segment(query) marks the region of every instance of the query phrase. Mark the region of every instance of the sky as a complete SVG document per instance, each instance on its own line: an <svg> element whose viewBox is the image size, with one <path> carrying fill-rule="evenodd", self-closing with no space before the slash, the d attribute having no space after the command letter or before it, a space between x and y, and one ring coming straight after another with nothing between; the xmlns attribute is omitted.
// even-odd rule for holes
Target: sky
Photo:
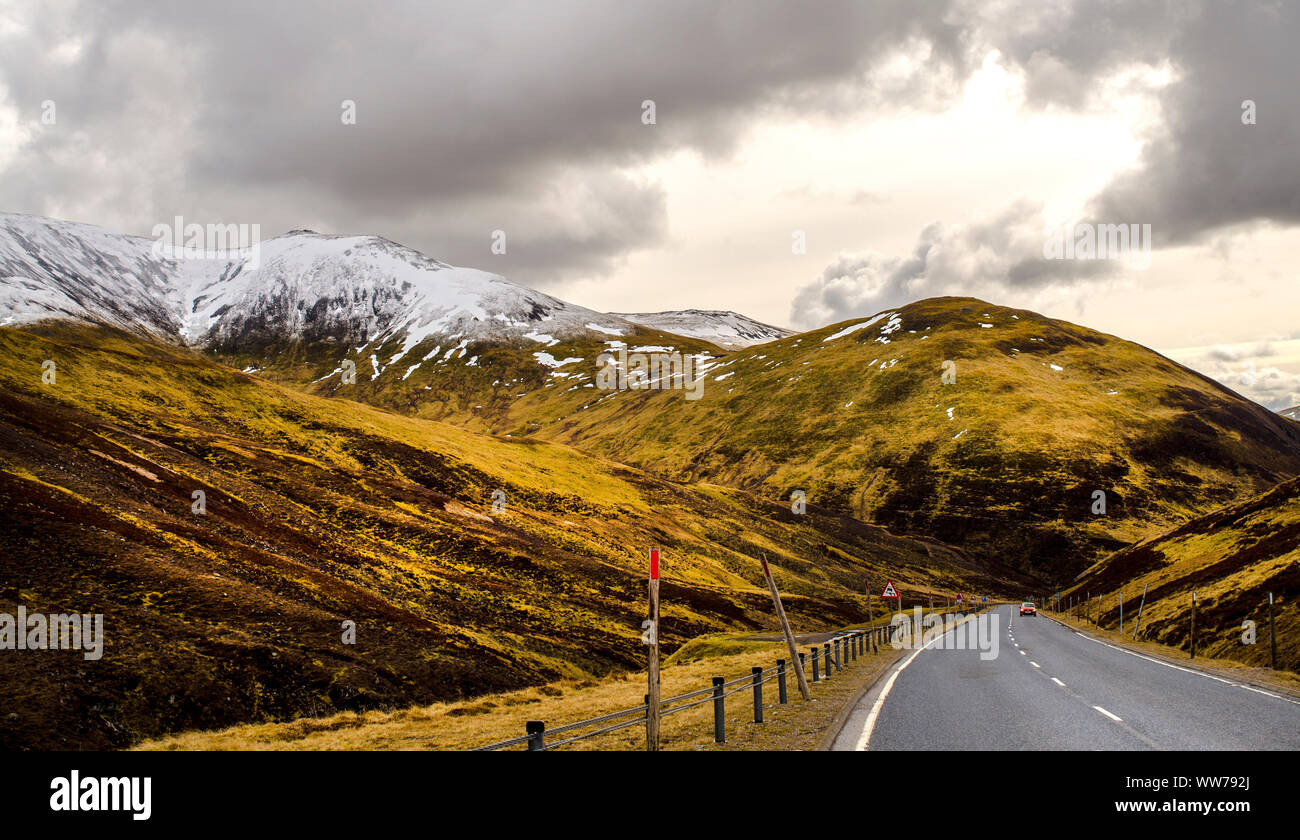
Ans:
<svg viewBox="0 0 1300 840"><path fill-rule="evenodd" d="M968 295L1084 324L1155 348L1273 409L1300 402L1300 50L1300 4L1255 2L833 2L409 2L241 2L177 6L119 0L0 2L0 211L46 215L143 235L179 215L189 222L259 224L264 235L295 229L381 235L453 264L485 269L593 309L629 312L692 308L736 310L769 323L804 330L943 294ZM1116 225L1137 226L1128 251L1107 259L1064 258L1046 245Z"/></svg>

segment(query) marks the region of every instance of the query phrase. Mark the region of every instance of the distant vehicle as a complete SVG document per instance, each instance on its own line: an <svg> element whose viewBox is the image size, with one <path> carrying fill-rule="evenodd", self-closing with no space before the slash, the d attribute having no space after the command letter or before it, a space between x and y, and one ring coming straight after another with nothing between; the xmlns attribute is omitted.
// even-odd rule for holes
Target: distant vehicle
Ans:
<svg viewBox="0 0 1300 840"><path fill-rule="evenodd" d="M1021 605L1019 612L1019 616L1034 615L1036 616L1037 612L1035 605L1032 603L1026 602Z"/></svg>

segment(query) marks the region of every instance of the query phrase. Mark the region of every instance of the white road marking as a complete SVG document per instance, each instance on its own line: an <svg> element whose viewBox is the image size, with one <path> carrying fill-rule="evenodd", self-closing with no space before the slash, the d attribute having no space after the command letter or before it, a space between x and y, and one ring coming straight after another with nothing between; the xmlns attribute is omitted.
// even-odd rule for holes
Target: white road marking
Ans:
<svg viewBox="0 0 1300 840"><path fill-rule="evenodd" d="M912 653L891 675L873 704L863 728L856 747L856 751L866 751L880 712L886 699L899 675L904 671L919 654L940 640L946 638L950 630L936 637L926 644ZM972 620L972 616L962 621L958 626Z"/></svg>
<svg viewBox="0 0 1300 840"><path fill-rule="evenodd" d="M1112 720L1118 722L1122 722L1122 719L1100 706L1094 705L1093 708Z"/></svg>
<svg viewBox="0 0 1300 840"><path fill-rule="evenodd" d="M1063 687L1066 685L1062 682L1057 678L1051 676L1051 681L1055 683L1059 686Z"/></svg>
<svg viewBox="0 0 1300 840"><path fill-rule="evenodd" d="M1027 655L1025 651L1023 650L1022 650L1018 652L1022 655Z"/></svg>
<svg viewBox="0 0 1300 840"><path fill-rule="evenodd" d="M1031 661L1030 662L1031 665L1036 668L1040 668L1039 664L1035 662Z"/></svg>
<svg viewBox="0 0 1300 840"><path fill-rule="evenodd" d="M1123 653L1131 655L1150 662L1209 679L1231 686L1261 694L1296 705L1300 705L1300 700L1295 699L1232 681L1225 678L1194 669L1183 667L1148 656L1114 645L1075 631L1079 635L1085 639Z"/></svg>

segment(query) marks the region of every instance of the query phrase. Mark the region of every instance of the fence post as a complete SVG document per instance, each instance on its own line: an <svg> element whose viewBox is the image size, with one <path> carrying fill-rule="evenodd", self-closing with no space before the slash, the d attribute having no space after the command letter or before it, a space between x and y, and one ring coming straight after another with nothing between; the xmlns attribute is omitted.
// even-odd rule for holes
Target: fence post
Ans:
<svg viewBox="0 0 1300 840"><path fill-rule="evenodd" d="M544 749L544 737L545 725L544 721L526 721L526 733L529 738L527 749L530 751L539 751Z"/></svg>
<svg viewBox="0 0 1300 840"><path fill-rule="evenodd" d="M814 683L820 681L818 660L819 650L815 645L811 650L810 654L813 678Z"/></svg>
<svg viewBox="0 0 1300 840"><path fill-rule="evenodd" d="M753 678L754 710L754 723L763 723L762 675L764 669L760 666L753 666L752 670Z"/></svg>
<svg viewBox="0 0 1300 840"><path fill-rule="evenodd" d="M861 638L860 634L855 634L850 637L852 654L852 660L856 661L860 644Z"/></svg>
<svg viewBox="0 0 1300 840"><path fill-rule="evenodd" d="M713 677L714 734L716 743L725 743L725 706L724 685L726 681L724 677Z"/></svg>
<svg viewBox="0 0 1300 840"><path fill-rule="evenodd" d="M786 704L788 700L785 667L786 663L784 659L777 659L778 695L780 704Z"/></svg>
<svg viewBox="0 0 1300 840"><path fill-rule="evenodd" d="M841 650L843 646L841 638L838 637L833 640L835 670L838 671L842 670L842 665Z"/></svg>
<svg viewBox="0 0 1300 840"><path fill-rule="evenodd" d="M831 651L831 646L829 642L824 643L824 659L826 678L829 679L832 674Z"/></svg>
<svg viewBox="0 0 1300 840"><path fill-rule="evenodd" d="M1269 597L1269 614L1270 636L1270 666L1273 671L1277 669L1276 658L1277 660L1274 614L1274 595L1270 590Z"/></svg>
<svg viewBox="0 0 1300 840"><path fill-rule="evenodd" d="M1192 592L1192 599L1190 644L1191 652L1191 658L1195 659L1196 653L1196 610L1197 602L1195 590Z"/></svg>

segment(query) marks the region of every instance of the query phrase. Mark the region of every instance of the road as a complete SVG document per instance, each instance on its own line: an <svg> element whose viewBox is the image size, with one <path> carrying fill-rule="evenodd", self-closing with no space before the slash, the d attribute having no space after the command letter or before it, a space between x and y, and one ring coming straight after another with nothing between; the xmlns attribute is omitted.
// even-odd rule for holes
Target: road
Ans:
<svg viewBox="0 0 1300 840"><path fill-rule="evenodd" d="M1018 609L1005 605L991 612L998 632L997 657L985 661L978 650L940 649L938 645L907 653L859 703L832 746L837 750L1300 750L1300 700L1134 653L1076 632L1045 617L1018 617ZM953 647L951 631L945 636L947 648Z"/></svg>

